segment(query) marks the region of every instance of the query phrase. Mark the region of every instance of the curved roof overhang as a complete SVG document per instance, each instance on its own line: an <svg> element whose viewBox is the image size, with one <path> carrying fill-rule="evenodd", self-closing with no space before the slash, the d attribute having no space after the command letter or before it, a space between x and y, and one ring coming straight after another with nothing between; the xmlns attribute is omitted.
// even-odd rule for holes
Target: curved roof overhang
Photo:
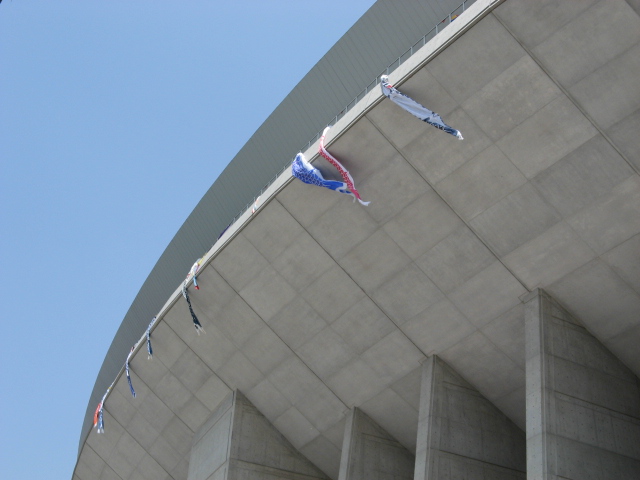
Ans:
<svg viewBox="0 0 640 480"><path fill-rule="evenodd" d="M274 111L241 149L206 193L171 241L145 281L124 318L105 357L89 399L80 435L79 448L83 445L90 428L93 412L102 395L121 369L130 348L181 281L193 262L211 247L223 230L243 211L252 204L262 189L288 166L292 158L319 132L394 61L459 5L462 0L450 0L435 2L398 2L391 0L378 0L310 71Z"/></svg>
<svg viewBox="0 0 640 480"><path fill-rule="evenodd" d="M584 24L615 19L617 30L639 25L640 19L623 1L608 9L584 6L586 12L567 14L566 22L546 23L534 3L482 0L393 73L391 80L410 96L434 109L466 136L463 142L418 121L372 90L331 129L328 149L349 168L362 195L373 203L365 208L336 193L297 182L286 171L264 193L257 213L245 212L208 252L192 302L208 334L197 337L178 287L186 270L202 250L189 257L166 297L154 335L154 360L138 353L131 362L139 398L131 400L126 381L120 377L107 403L107 432L82 441L78 471L115 469L127 478L135 469L168 473L175 478L186 478L191 438L230 390L240 389L294 446L331 477L336 479L346 412L357 405L410 451L415 451L421 362L436 353L524 430L525 420L525 369L524 298L541 287L635 373L640 375L640 279L637 274L640 239L640 166L636 153L640 98L634 71L640 57L640 40L628 45L593 36ZM607 52L596 62L589 56L567 64L567 36ZM148 321L146 317L118 360L117 376L130 345L139 339ZM316 143L307 150L308 159L315 157ZM544 39L536 32L546 27Z"/></svg>

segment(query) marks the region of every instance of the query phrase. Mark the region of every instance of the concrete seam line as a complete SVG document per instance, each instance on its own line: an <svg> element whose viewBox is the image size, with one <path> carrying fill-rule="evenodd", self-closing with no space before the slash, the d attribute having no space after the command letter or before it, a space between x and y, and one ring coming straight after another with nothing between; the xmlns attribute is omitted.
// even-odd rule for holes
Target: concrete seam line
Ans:
<svg viewBox="0 0 640 480"><path fill-rule="evenodd" d="M393 320L391 315L368 294L348 272L343 267L338 260L333 257L325 248L316 241L318 245L335 263L341 270L346 275L358 286L363 293L389 320L416 349L426 357L428 356L402 329L400 325L399 325ZM281 204L297 223L314 239L304 226L300 224L298 220L287 210L285 206ZM414 264L413 260L409 263ZM357 247L357 245L352 248L352 249Z"/></svg>
<svg viewBox="0 0 640 480"><path fill-rule="evenodd" d="M627 157L617 146L600 126L587 112L580 104L570 93L550 72L542 62L513 32L498 15L494 13L494 16L497 20L520 46L521 46L526 53L538 66L571 102L598 132L632 169L638 175L640 175L640 168L630 161ZM635 45L625 51L625 52L635 47Z"/></svg>
<svg viewBox="0 0 640 480"><path fill-rule="evenodd" d="M489 244L483 239L479 233L475 231L472 227L437 190L426 177L422 175L420 171L407 159L394 142L387 137L373 120L369 118L369 120L374 127L396 151L401 157L416 173L438 196L452 211L476 237L491 253L495 258L521 285L527 292L531 291L524 283L502 260Z"/></svg>

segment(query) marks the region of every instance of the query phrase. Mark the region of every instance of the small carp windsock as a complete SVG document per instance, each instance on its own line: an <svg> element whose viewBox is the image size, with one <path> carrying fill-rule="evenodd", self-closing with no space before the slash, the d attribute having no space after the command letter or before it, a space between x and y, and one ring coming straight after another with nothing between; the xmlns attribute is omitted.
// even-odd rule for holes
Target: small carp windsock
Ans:
<svg viewBox="0 0 640 480"><path fill-rule="evenodd" d="M146 338L148 355L148 359L152 359L153 352L151 342L151 329L156 321L156 317L154 316L151 321L146 331Z"/></svg>
<svg viewBox="0 0 640 480"><path fill-rule="evenodd" d="M387 74L381 77L381 88L384 95L408 112L425 122L456 137L460 140L463 140L462 134L457 130L444 123L439 115L425 107L406 95L397 90L396 88L389 84Z"/></svg>
<svg viewBox="0 0 640 480"><path fill-rule="evenodd" d="M187 281L185 280L182 287L182 293L188 305L189 310L192 317L193 322L195 330L199 336L201 332L206 333L202 327L198 319L193 310L190 300L187 287Z"/></svg>
<svg viewBox="0 0 640 480"><path fill-rule="evenodd" d="M130 373L129 363L130 361L131 355L133 354L135 346L133 347L132 347L130 352L127 357L125 364L125 370L128 383L131 393L134 399L136 396L136 394L132 384Z"/></svg>
<svg viewBox="0 0 640 480"><path fill-rule="evenodd" d="M100 402L99 407L98 417L97 428L97 434L104 433L104 429L103 410L103 402Z"/></svg>
<svg viewBox="0 0 640 480"><path fill-rule="evenodd" d="M197 274L201 265L202 261L202 258L199 258L192 266L188 274L187 275L185 282L187 282L191 276L192 278L193 276L193 283L196 290L199 290L200 288L197 283Z"/></svg>
<svg viewBox="0 0 640 480"><path fill-rule="evenodd" d="M97 407L94 413L93 422L94 429L97 426L100 420L100 416L102 408L102 402L100 402ZM98 433L100 433L99 430Z"/></svg>
<svg viewBox="0 0 640 480"><path fill-rule="evenodd" d="M104 433L104 421L103 417L104 405L106 399L115 382L115 380L108 388L100 401L94 414L94 428L97 427L97 433Z"/></svg>
<svg viewBox="0 0 640 480"><path fill-rule="evenodd" d="M256 199L252 208L252 214L254 214L259 208L259 203L260 197L259 195Z"/></svg>

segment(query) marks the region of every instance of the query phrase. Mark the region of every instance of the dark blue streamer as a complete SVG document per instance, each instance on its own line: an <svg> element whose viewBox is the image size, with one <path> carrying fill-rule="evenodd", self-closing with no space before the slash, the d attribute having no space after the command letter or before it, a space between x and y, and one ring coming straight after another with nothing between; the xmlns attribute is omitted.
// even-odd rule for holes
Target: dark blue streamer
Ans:
<svg viewBox="0 0 640 480"><path fill-rule="evenodd" d="M147 329L146 333L147 347L148 355L148 359L152 359L153 352L151 342L151 329L155 322L157 317L154 316L151 321Z"/></svg>
<svg viewBox="0 0 640 480"><path fill-rule="evenodd" d="M200 323L192 307L188 293L188 290L186 285L186 281L184 281L182 289L182 293L188 305L189 310L192 317L193 322L195 330L199 336L201 332L206 333Z"/></svg>
<svg viewBox="0 0 640 480"><path fill-rule="evenodd" d="M134 399L136 396L136 394L134 389L132 385L131 376L130 378L129 360L133 352L135 347L133 349L132 347L130 354L129 354L125 363L125 369L127 378L131 393Z"/></svg>

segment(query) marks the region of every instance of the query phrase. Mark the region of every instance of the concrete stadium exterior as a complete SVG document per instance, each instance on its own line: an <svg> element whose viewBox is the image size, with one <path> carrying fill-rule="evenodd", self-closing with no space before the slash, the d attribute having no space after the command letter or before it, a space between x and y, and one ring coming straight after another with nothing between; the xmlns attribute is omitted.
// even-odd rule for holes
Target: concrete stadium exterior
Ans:
<svg viewBox="0 0 640 480"><path fill-rule="evenodd" d="M368 48L377 53L363 61L330 106L333 114L427 29L428 17L415 2L378 1L310 73L256 133L196 208L151 273L114 339L89 401L73 480L285 478L293 479L428 478L640 478L640 81L640 5L630 0L572 1L479 0L390 74L393 85L434 110L466 137L462 142L415 119L382 96L378 87L370 91L332 127L327 148L348 167L369 207L352 204L348 197L298 182L287 169L262 194L258 212L246 211L209 250L198 278L202 288L190 297L207 335L197 336L178 285L191 264L217 236L229 219L305 140L323 126L302 122L306 113L297 99L318 97L332 61L352 65ZM141 341L130 364L138 398L132 399L121 370L126 355L157 311L159 319L153 331L154 359L148 362ZM238 172L265 159L254 152L272 137L270 166L240 188ZM105 434L90 431L90 416L108 384L120 376L105 403ZM422 30L408 41L375 31L386 23ZM331 171L317 153L317 142L306 151L316 166ZM279 122L287 115L302 128L291 132ZM210 211L219 200L228 210Z"/></svg>

